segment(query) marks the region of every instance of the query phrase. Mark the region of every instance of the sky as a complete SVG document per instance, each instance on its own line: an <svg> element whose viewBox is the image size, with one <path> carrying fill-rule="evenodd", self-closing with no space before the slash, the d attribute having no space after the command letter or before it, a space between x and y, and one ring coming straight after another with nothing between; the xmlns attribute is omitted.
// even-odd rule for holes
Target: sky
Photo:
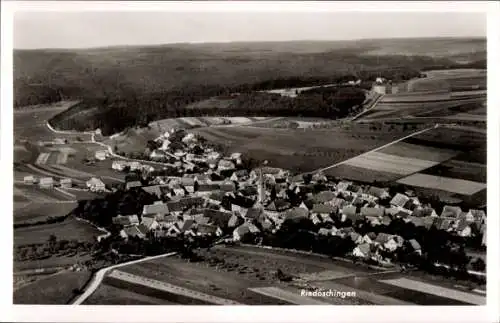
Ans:
<svg viewBox="0 0 500 323"><path fill-rule="evenodd" d="M19 49L54 48L77 48L100 47L120 45L148 45L187 42L269 41L308 40L346 40L368 38L434 37L487 37L486 15L482 13L460 12L383 12L379 13L367 12L288 12L284 13L262 12L131 12L24 12L15 12L14 19L14 48Z"/></svg>

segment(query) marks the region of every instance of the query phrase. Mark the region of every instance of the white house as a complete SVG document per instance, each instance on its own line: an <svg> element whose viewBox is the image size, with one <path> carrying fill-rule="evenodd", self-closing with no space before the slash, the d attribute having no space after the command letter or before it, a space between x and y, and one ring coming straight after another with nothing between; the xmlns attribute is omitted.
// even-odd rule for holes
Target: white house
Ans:
<svg viewBox="0 0 500 323"><path fill-rule="evenodd" d="M112 164L112 169L119 171L123 171L127 165L127 162L120 160L114 160Z"/></svg>
<svg viewBox="0 0 500 323"><path fill-rule="evenodd" d="M39 186L42 188L52 188L54 185L54 181L52 177L45 177L40 179Z"/></svg>
<svg viewBox="0 0 500 323"><path fill-rule="evenodd" d="M24 177L24 184L28 184L31 185L35 183L36 182L36 178L32 175L29 175Z"/></svg>
<svg viewBox="0 0 500 323"><path fill-rule="evenodd" d="M364 243L366 244L361 244L354 248L352 253L353 255L353 256L361 258L366 258L370 257L371 252L370 248L370 244Z"/></svg>
<svg viewBox="0 0 500 323"><path fill-rule="evenodd" d="M72 182L71 178L64 178L60 180L60 186L63 188L71 188L72 186Z"/></svg>
<svg viewBox="0 0 500 323"><path fill-rule="evenodd" d="M89 180L86 183L87 188L88 188L93 192L100 192L105 191L105 184L99 179L94 177Z"/></svg>
<svg viewBox="0 0 500 323"><path fill-rule="evenodd" d="M156 160L163 159L167 157L167 155L166 153L162 151L157 149L152 152L151 151L150 158Z"/></svg>
<svg viewBox="0 0 500 323"><path fill-rule="evenodd" d="M109 153L105 150L99 150L101 151L96 151L95 153L95 157L97 160L101 160L101 161L105 160L108 154Z"/></svg>
<svg viewBox="0 0 500 323"><path fill-rule="evenodd" d="M162 146L158 149L163 150L168 150L169 146L172 143L167 139L162 142Z"/></svg>
<svg viewBox="0 0 500 323"><path fill-rule="evenodd" d="M141 165L139 162L135 161L131 162L127 165L129 166L131 171L134 171L140 169Z"/></svg>

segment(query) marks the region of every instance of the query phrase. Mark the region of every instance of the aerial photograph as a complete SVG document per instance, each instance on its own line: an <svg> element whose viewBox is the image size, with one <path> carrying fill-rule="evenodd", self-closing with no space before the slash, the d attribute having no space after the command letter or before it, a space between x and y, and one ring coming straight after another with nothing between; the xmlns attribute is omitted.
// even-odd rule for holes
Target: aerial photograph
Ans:
<svg viewBox="0 0 500 323"><path fill-rule="evenodd" d="M228 12L61 11L39 12L19 11L13 17L13 304L53 305L486 305L487 135L487 30L485 13L461 12Z"/></svg>

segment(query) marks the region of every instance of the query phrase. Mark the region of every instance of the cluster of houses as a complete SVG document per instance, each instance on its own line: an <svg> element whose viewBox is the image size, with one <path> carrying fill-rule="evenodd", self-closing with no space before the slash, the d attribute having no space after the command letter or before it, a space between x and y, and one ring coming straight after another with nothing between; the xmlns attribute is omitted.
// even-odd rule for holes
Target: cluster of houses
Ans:
<svg viewBox="0 0 500 323"><path fill-rule="evenodd" d="M309 183L305 183L303 176L292 176L285 170L272 167L260 167L251 171L240 168L241 154L235 154L225 157L211 149L202 148L198 155L169 151L180 158L182 164L199 159L209 163L208 169L202 173L194 174L186 173L178 177L154 176L147 186L138 181L126 182L126 189L140 189L157 196L157 202L143 207L142 214L116 215L112 222L122 226L121 235L125 239L133 236L145 239L150 236L198 236L202 235L231 236L234 241L242 240L248 235L255 236L264 231L275 233L286 220L310 219L317 229L317 235L350 237L357 246L351 251L354 256L375 259L383 263L379 251L384 250L392 252L403 246L419 253L421 249L419 242L415 239L407 241L398 236L385 233L360 235L349 225L336 228L335 223L349 221L353 224L363 219L374 225L383 224L388 225L396 218L429 229L434 226L438 229L448 231L463 237L470 237L472 233L471 226L475 225L483 235L483 244L486 244L486 213L480 210L463 211L459 206L445 206L439 215L431 206L422 204L412 192L398 193L391 197L388 189L372 186L364 187L348 181L333 183L321 174L315 174ZM181 139L191 144L196 144L196 137L185 134ZM169 147L171 132L160 138ZM322 184L325 189L319 192L314 191L315 184ZM303 199L297 203L297 195Z"/></svg>
<svg viewBox="0 0 500 323"><path fill-rule="evenodd" d="M64 178L60 179L58 184L52 177L43 177L37 178L36 176L32 175L28 175L23 178L24 185L34 185L38 184L40 188L45 189L50 189L59 184L60 187L65 188L71 188L73 184L72 179L68 178Z"/></svg>

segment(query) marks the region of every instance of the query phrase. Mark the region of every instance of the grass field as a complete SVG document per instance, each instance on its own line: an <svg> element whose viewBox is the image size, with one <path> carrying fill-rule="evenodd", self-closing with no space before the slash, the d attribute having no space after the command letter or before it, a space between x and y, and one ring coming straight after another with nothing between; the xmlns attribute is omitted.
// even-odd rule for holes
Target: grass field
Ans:
<svg viewBox="0 0 500 323"><path fill-rule="evenodd" d="M14 197L19 196L23 197L30 201L40 203L46 203L62 201L69 201L74 200L67 195L66 195L54 189L43 189L39 188L35 185L14 184Z"/></svg>
<svg viewBox="0 0 500 323"><path fill-rule="evenodd" d="M440 190L466 195L472 195L486 188L486 184L484 183L475 182L461 179L449 178L441 176L435 176L421 173L417 173L401 179L396 182L410 186L424 187L427 188Z"/></svg>
<svg viewBox="0 0 500 323"><path fill-rule="evenodd" d="M261 286L264 284L256 280L251 281L246 279L235 273L230 273L210 267L206 264L202 263L188 263L183 260L174 258L167 259L155 260L120 268L122 271L170 283L182 287L202 292L207 294L232 300L246 304L273 304L277 305L282 303L273 299L267 298L248 290L247 288Z"/></svg>
<svg viewBox="0 0 500 323"><path fill-rule="evenodd" d="M21 208L14 209L14 223L27 222L33 222L46 220L49 216L52 217L57 217L62 216L67 214L77 206L77 203L31 203Z"/></svg>
<svg viewBox="0 0 500 323"><path fill-rule="evenodd" d="M142 294L133 292L122 288L115 287L105 284L101 284L97 289L84 303L86 305L175 305L176 303L167 301L167 300L154 297L147 296Z"/></svg>
<svg viewBox="0 0 500 323"><path fill-rule="evenodd" d="M21 245L45 243L53 233L58 239L64 239L69 240L76 239L80 241L94 241L95 237L102 234L102 233L87 223L79 221L72 217L71 217L60 223L48 224L19 228L14 230L14 246L19 246Z"/></svg>
<svg viewBox="0 0 500 323"><path fill-rule="evenodd" d="M406 132L386 129L380 131L372 130L366 125L356 124L352 128L334 127L326 129L282 129L247 127L200 128L193 130L211 142L224 145L231 152L239 152L260 160L267 159L271 165L282 167L293 170L309 171L336 163L355 156L403 136Z"/></svg>
<svg viewBox="0 0 500 323"><path fill-rule="evenodd" d="M13 304L32 304L55 305L63 305L68 303L74 296L73 289L79 289L83 287L90 277L91 273L87 271L73 272L66 271L46 277L24 286L19 289L14 291Z"/></svg>

